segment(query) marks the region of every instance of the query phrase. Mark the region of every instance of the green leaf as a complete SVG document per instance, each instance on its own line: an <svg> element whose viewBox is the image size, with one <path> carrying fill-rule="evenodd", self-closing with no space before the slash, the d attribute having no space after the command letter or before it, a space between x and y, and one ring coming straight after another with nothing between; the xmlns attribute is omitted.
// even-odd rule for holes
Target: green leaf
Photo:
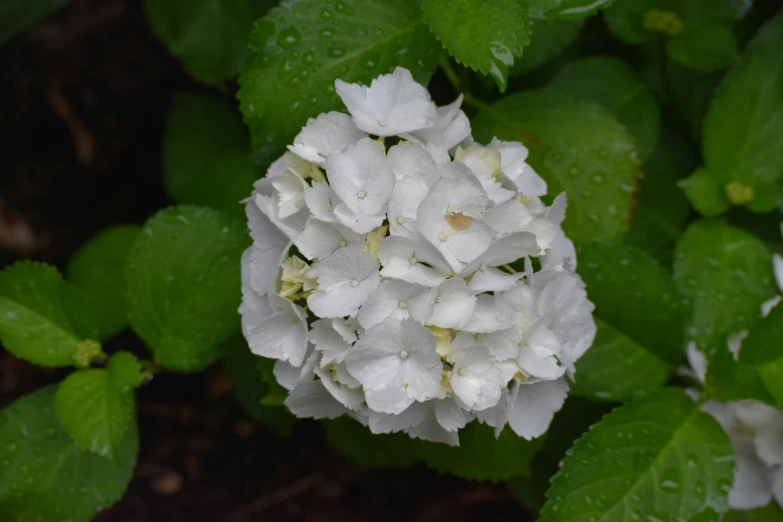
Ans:
<svg viewBox="0 0 783 522"><path fill-rule="evenodd" d="M521 58L515 60L509 72L510 77L520 76L535 69L559 55L577 38L584 24L584 20L532 20L532 27L529 45L525 48Z"/></svg>
<svg viewBox="0 0 783 522"><path fill-rule="evenodd" d="M134 396L132 392L113 383L109 369L88 369L74 372L63 380L58 389L55 403L57 415L63 427L73 438L78 445L87 450L101 456L117 459L120 447L134 411Z"/></svg>
<svg viewBox="0 0 783 522"><path fill-rule="evenodd" d="M271 407L262 405L261 401L268 393L269 387L266 383L259 367L259 357L253 354L249 349L246 341L242 336L238 335L229 339L225 344L223 364L237 398L245 410L254 418L272 427L282 436L289 436L296 418L285 407Z"/></svg>
<svg viewBox="0 0 783 522"><path fill-rule="evenodd" d="M762 242L749 233L714 220L700 220L690 225L678 242L675 253L674 277L681 294L693 302L693 312L687 320L687 336L707 355L708 365L706 384L709 391L715 398L726 400L736 398L742 389L755 395L758 389L752 375L735 375L736 367L727 343L729 337L755 326L761 319L761 304L776 294L777 289L773 278L771 257Z"/></svg>
<svg viewBox="0 0 783 522"><path fill-rule="evenodd" d="M586 18L594 13L611 5L615 0L522 0L522 3L530 9L531 16L538 18L559 19L575 19Z"/></svg>
<svg viewBox="0 0 783 522"><path fill-rule="evenodd" d="M269 15L257 24L250 36L251 56L241 71L239 96L245 121L249 125L255 148L260 148L274 142L281 146L291 142L309 118L324 112L341 109L343 104L335 92L334 81L339 78L347 82L368 83L380 74L390 72L397 66L408 68L419 83L426 84L436 68L439 45L428 29L420 8L414 0L342 0L336 3L325 0L313 0L309 2L291 2L270 11Z"/></svg>
<svg viewBox="0 0 783 522"><path fill-rule="evenodd" d="M687 139L674 129L665 126L657 146L644 165L644 176L641 181L638 200L630 230L625 239L627 243L641 248L666 266L670 266L675 243L685 227L692 211L687 199L676 183L687 175L696 164L697 160L687 143Z"/></svg>
<svg viewBox="0 0 783 522"><path fill-rule="evenodd" d="M483 108L472 122L475 138L481 142L489 142L493 136L506 140L521 141L530 149L529 163L548 183L550 196L565 191L568 196L568 212L563 226L570 238L580 242L596 239L621 240L628 225L639 169L639 164L633 139L619 122L606 110L591 103L565 97L559 93L547 90L518 92L505 97L493 105Z"/></svg>
<svg viewBox="0 0 783 522"><path fill-rule="evenodd" d="M595 315L598 320L598 333L592 346L578 362L573 392L593 399L617 401L624 401L662 387L668 379L671 367L679 362L682 356L684 311L675 283L669 273L645 252L631 246L595 242L577 246L578 271L587 285L588 296L595 305Z"/></svg>
<svg viewBox="0 0 783 522"><path fill-rule="evenodd" d="M110 383L114 386L122 390L131 390L140 387L143 383L145 379L145 373L140 362L136 356L129 352L121 351L112 354L107 367Z"/></svg>
<svg viewBox="0 0 783 522"><path fill-rule="evenodd" d="M636 44L662 39L665 43L667 55L683 66L700 71L713 71L731 66L737 58L737 42L733 32L733 25L740 10L738 0L719 0L708 2L701 0L635 0L617 2L605 11L606 20L612 32L627 43Z"/></svg>
<svg viewBox="0 0 783 522"><path fill-rule="evenodd" d="M577 441L564 460L547 494L548 500L542 511L541 522L587 521L590 517L607 522L635 520L686 520L710 507L722 513L727 507L727 497L733 480L734 462L733 450L729 437L712 417L699 409L682 389L668 388L625 405L606 416Z"/></svg>
<svg viewBox="0 0 783 522"><path fill-rule="evenodd" d="M508 71L514 63L514 58L522 55L523 48L529 43L530 25L528 12L518 0L494 0L490 2L482 0L422 0L422 7L424 17L433 33L456 60L478 72L491 75L502 93L506 90Z"/></svg>
<svg viewBox="0 0 783 522"><path fill-rule="evenodd" d="M718 216L728 210L730 204L716 176L704 168L699 168L692 174L678 183L678 186L682 188L688 199L695 209L704 216L709 217L713 217Z"/></svg>
<svg viewBox="0 0 783 522"><path fill-rule="evenodd" d="M528 441L516 435L509 429L504 429L499 438L495 438L493 428L480 423L476 420L469 423L459 431L459 446L453 447L442 443L414 440L414 447L417 454L428 466L440 472L452 474L469 480L488 481L505 481L514 476L530 476L530 463L546 437L542 437Z"/></svg>
<svg viewBox="0 0 783 522"><path fill-rule="evenodd" d="M168 48L171 53L182 61L187 71L198 80L211 85L218 85L234 77L247 55L247 38L256 19L262 16L274 2L270 0L208 0L204 1L176 0L144 0L144 6L149 22L158 37Z"/></svg>
<svg viewBox="0 0 783 522"><path fill-rule="evenodd" d="M3 45L17 35L37 24L64 6L68 0L4 0L0 5L0 45Z"/></svg>
<svg viewBox="0 0 783 522"><path fill-rule="evenodd" d="M163 149L164 183L167 191L174 201L181 204L202 205L231 212L244 217L244 207L238 202L249 195L253 183L261 176L250 149L250 139L237 107L229 101L213 95L184 92L179 92L174 94L169 114Z"/></svg>
<svg viewBox="0 0 783 522"><path fill-rule="evenodd" d="M0 413L0 519L10 522L59 521L87 522L97 513L115 503L122 496L131 478L138 450L138 435L134 415L118 452L118 463L81 449L61 427L55 412L55 387L51 386L20 398Z"/></svg>
<svg viewBox="0 0 783 522"><path fill-rule="evenodd" d="M95 318L86 299L70 284L66 282L54 267L31 262L20 262L0 272L0 337L5 347L15 355L35 364L46 366L69 366L74 364L74 354L81 343L91 342L99 336Z"/></svg>
<svg viewBox="0 0 783 522"><path fill-rule="evenodd" d="M104 229L82 246L70 259L65 272L67 279L82 292L89 302L97 320L100 340L107 340L123 330L127 325L127 317L126 288L124 271L117 268L125 266L130 248L141 230L139 225L119 225Z"/></svg>
<svg viewBox="0 0 783 522"><path fill-rule="evenodd" d="M236 311L240 301L240 257L248 242L244 224L239 220L220 211L192 206L180 206L160 211L148 221L130 253L127 274L129 294L129 321L134 330L154 352L155 358L163 367L178 371L194 371L203 367L219 355L221 344L240 327Z"/></svg>
<svg viewBox="0 0 783 522"><path fill-rule="evenodd" d="M729 201L736 205L747 205L752 211L765 212L775 209L783 196L783 149L770 145L783 134L783 62L780 58L780 51L783 46L783 10L777 16L765 24L746 48L742 62L727 74L717 90L704 124L703 150L708 172L721 187Z"/></svg>
<svg viewBox="0 0 783 522"><path fill-rule="evenodd" d="M596 103L607 109L636 137L638 150L643 159L648 157L657 143L660 132L660 110L651 92L629 65L615 58L606 56L593 56L566 64L552 80L550 87L579 98Z"/></svg>
<svg viewBox="0 0 783 522"><path fill-rule="evenodd" d="M777 305L772 310L768 316L762 319L760 323L750 331L748 337L743 340L739 358L739 364L750 366L758 370L767 389L776 400L779 407L783 407L783 349L783 306Z"/></svg>
<svg viewBox="0 0 783 522"><path fill-rule="evenodd" d="M600 319L596 319L597 333L592 346L578 361L575 380L571 387L571 392L576 395L603 401L626 401L638 396L644 395L665 385L670 375L670 367L645 347Z"/></svg>
<svg viewBox="0 0 783 522"><path fill-rule="evenodd" d="M774 500L765 507L756 509L739 511L731 510L725 515L723 522L783 522L783 511Z"/></svg>
<svg viewBox="0 0 783 522"><path fill-rule="evenodd" d="M347 417L339 417L338 419L322 421L327 439L342 454L349 459L367 467L384 468L406 467L417 461L418 457L414 450L414 441L405 433L381 434L372 434L368 428Z"/></svg>

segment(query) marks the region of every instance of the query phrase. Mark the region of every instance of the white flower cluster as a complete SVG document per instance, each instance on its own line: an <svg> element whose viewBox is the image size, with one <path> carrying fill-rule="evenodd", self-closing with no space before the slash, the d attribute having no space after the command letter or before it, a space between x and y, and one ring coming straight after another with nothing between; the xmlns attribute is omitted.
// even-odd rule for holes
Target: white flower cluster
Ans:
<svg viewBox="0 0 783 522"><path fill-rule="evenodd" d="M277 359L274 370L279 383L291 392L285 404L298 417L331 418L347 413L377 433L405 431L412 437L458 445L458 430L476 418L500 431L508 423L517 434L528 439L542 435L569 392L565 374L573 375L575 362L593 342L595 325L582 280L574 273L575 250L561 230L566 201L563 193L547 208L539 198L547 193L547 185L525 161L529 151L520 143L493 140L487 147L475 144L459 98L453 104L437 108L426 89L399 67L393 73L376 78L369 87L336 81L336 90L352 115L330 112L309 120L285 155L274 163L246 202L253 245L243 256L243 331L254 354ZM523 259L524 268L513 270L508 264ZM541 269L534 272L532 257L537 257Z"/></svg>
<svg viewBox="0 0 783 522"><path fill-rule="evenodd" d="M702 410L712 415L730 435L735 452L736 465L733 486L729 496L729 505L734 509L752 509L766 506L772 498L783 508L783 412L755 400L745 400L734 402L720 402L711 400L704 403ZM706 358L691 341L687 347L687 354L692 370L683 372L704 382L707 368ZM773 266L779 290L783 294L783 257L775 253ZM729 338L729 350L737 358L747 331L743 331ZM766 317L781 300L781 295L777 295L762 305L761 314ZM783 235L783 223L781 223L781 232Z"/></svg>

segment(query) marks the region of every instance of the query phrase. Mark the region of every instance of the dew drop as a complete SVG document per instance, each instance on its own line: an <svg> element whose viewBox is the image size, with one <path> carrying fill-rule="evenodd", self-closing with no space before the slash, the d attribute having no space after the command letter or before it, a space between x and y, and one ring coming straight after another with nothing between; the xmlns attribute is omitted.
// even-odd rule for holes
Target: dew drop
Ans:
<svg viewBox="0 0 783 522"><path fill-rule="evenodd" d="M303 58L304 63L310 65L314 64L316 60L315 58L315 54L313 50L308 50L305 54Z"/></svg>
<svg viewBox="0 0 783 522"><path fill-rule="evenodd" d="M328 9L323 7L320 14L322 19L330 19L333 17L333 13Z"/></svg>
<svg viewBox="0 0 783 522"><path fill-rule="evenodd" d="M330 38L334 36L335 32L333 29L329 28L323 28L318 33L321 38Z"/></svg>
<svg viewBox="0 0 783 522"><path fill-rule="evenodd" d="M606 178L603 174L599 173L595 173L591 178L591 182L596 185L601 185L605 183L606 182Z"/></svg>
<svg viewBox="0 0 783 522"><path fill-rule="evenodd" d="M346 7L344 3L345 2L340 1L336 3L335 8L338 12L344 12Z"/></svg>
<svg viewBox="0 0 783 522"><path fill-rule="evenodd" d="M285 48L291 48L297 45L301 40L301 35L295 27L290 27L283 30L279 33L277 41L278 45Z"/></svg>
<svg viewBox="0 0 783 522"><path fill-rule="evenodd" d="M345 48L339 47L332 47L334 48L330 48L327 50L327 54L329 57L338 58L344 56L346 52Z"/></svg>

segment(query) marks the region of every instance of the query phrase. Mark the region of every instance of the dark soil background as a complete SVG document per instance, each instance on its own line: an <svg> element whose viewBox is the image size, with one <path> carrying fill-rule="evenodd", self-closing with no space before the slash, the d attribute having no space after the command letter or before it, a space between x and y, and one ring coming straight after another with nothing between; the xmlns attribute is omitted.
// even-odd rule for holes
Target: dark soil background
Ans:
<svg viewBox="0 0 783 522"><path fill-rule="evenodd" d="M171 94L176 89L199 89L153 35L145 19L140 0L72 0L67 8L0 49L0 268L20 259L40 260L63 268L72 253L97 231L111 224L143 223L155 210L170 204L163 190L160 147ZM471 483L439 474L420 465L400 470L366 469L346 461L325 440L318 423L300 422L286 441L244 415L219 367L197 375L160 374L138 393L141 448L135 476L124 499L95 519L101 522L401 521L526 521L530 518L503 486ZM36 368L0 350L0 407L43 385L60 379L67 372ZM142 342L129 332L107 343L106 350L127 349L143 354Z"/></svg>

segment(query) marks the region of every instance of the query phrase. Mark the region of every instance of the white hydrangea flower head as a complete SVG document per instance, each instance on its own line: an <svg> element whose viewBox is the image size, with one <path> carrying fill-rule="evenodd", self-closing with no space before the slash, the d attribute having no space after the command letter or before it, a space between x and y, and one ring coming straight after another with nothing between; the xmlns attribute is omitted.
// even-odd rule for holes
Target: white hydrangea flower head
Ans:
<svg viewBox="0 0 783 522"><path fill-rule="evenodd" d="M592 344L596 328L583 282L575 272L576 253L561 227L567 205L563 193L546 206L547 184L526 162L528 151L522 144L494 139L486 147L474 142L467 117L460 108L462 98L438 108L406 69L399 69L375 79L367 86L336 81L336 89L351 115L329 112L309 121L286 152L255 185L253 194L245 201L253 244L242 258L243 300L240 310L244 334L253 353L276 360L274 375L290 395L285 403L296 416L320 419L347 415L367 425L373 433L407 432L411 437L457 445L459 430L474 419L494 427L497 435L506 425L526 440L543 435L568 394L568 378L574 379L575 362ZM532 258L540 259L535 272Z"/></svg>
<svg viewBox="0 0 783 522"><path fill-rule="evenodd" d="M710 414L717 420L730 436L735 452L736 465L733 486L729 494L729 504L732 509L746 510L764 507L773 499L783 508L783 412L756 400L744 400L733 402L721 402L710 400L702 404L702 410ZM691 341L687 347L687 356L691 367L682 369L682 373L704 382L707 370L706 356ZM747 335L748 331L742 331L728 338L728 347L736 359L741 349L742 341ZM783 295L783 258L775 253L772 262L779 289ZM781 295L777 295L763 304L761 314L766 317L781 300ZM783 235L783 223L781 223L781 232ZM689 390L695 395L695 390Z"/></svg>

